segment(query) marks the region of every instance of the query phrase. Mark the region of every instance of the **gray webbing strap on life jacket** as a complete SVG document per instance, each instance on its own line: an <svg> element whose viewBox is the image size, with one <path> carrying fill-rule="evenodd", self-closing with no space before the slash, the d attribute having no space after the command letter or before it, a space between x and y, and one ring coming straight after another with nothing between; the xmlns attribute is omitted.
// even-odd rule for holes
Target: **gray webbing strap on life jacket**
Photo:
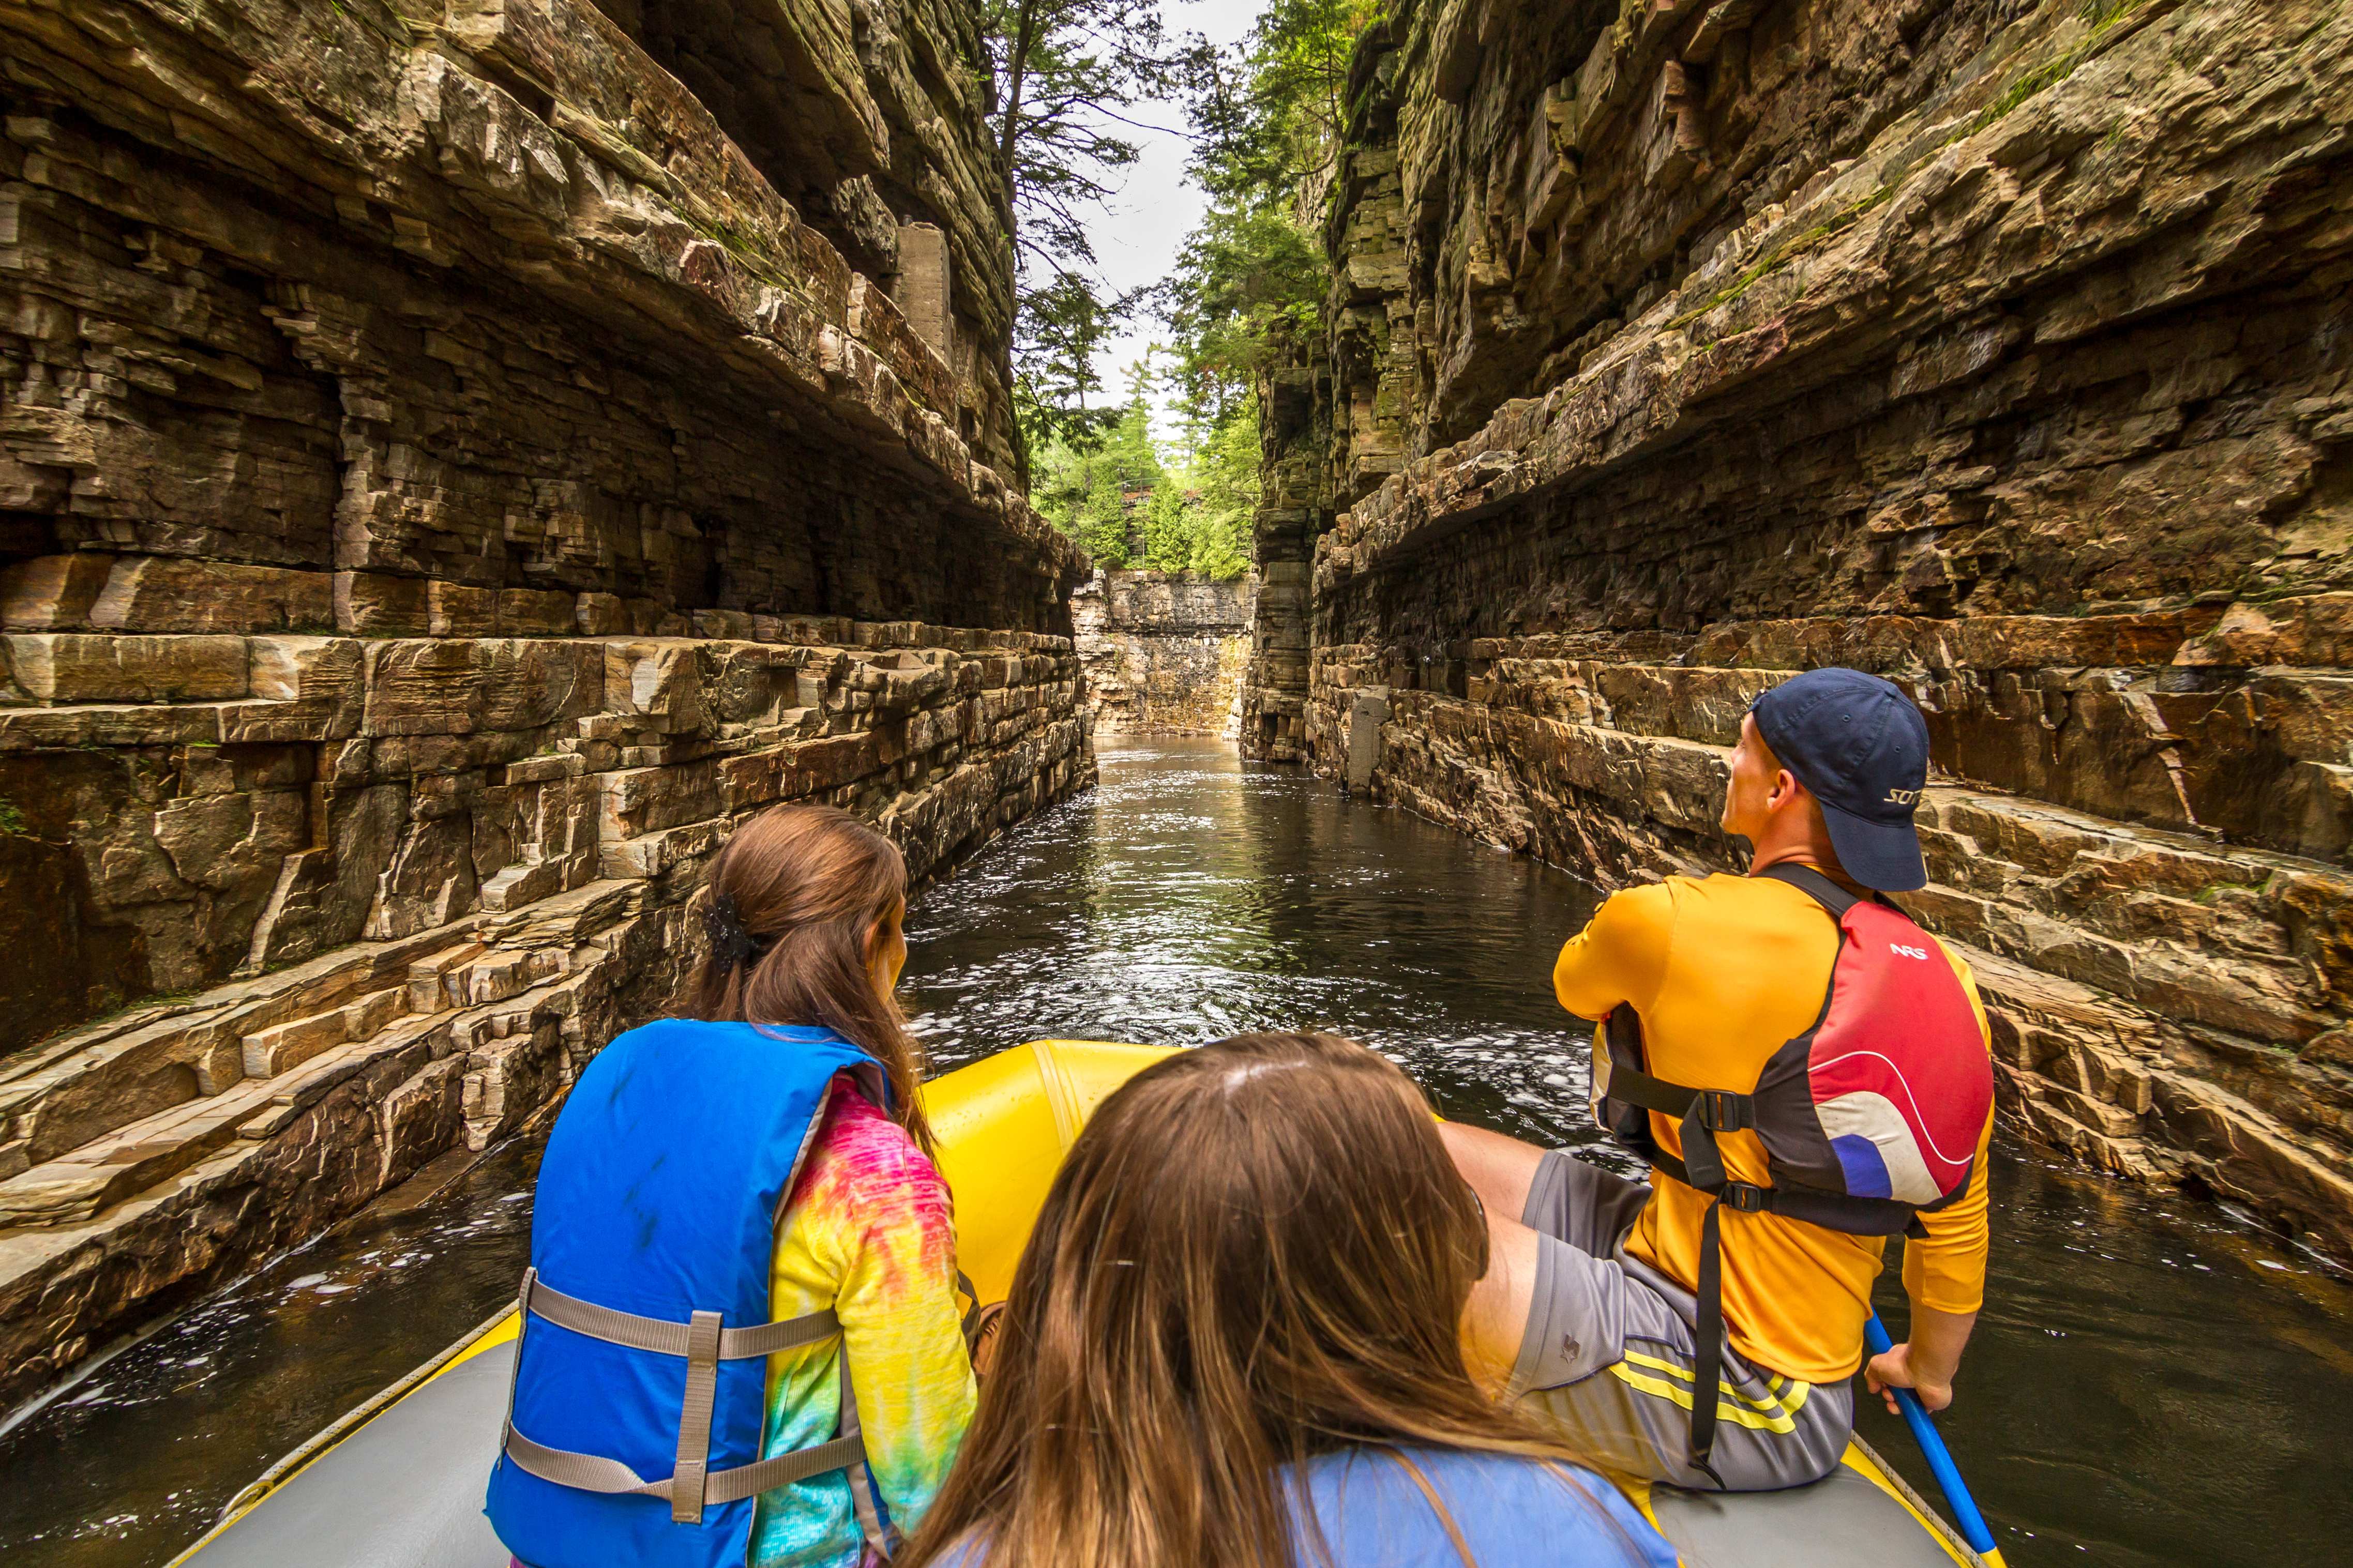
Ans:
<svg viewBox="0 0 2353 1568"><path fill-rule="evenodd" d="M506 1452L524 1471L553 1483L604 1494L641 1494L672 1500L674 1513L677 1501L672 1477L647 1482L617 1460L545 1447L510 1428L506 1436ZM702 1479L702 1504L712 1506L740 1500L774 1488L864 1462L862 1438L854 1436L726 1470L708 1473Z"/></svg>
<svg viewBox="0 0 2353 1568"><path fill-rule="evenodd" d="M670 1495L674 1522L698 1523L706 1502L709 1436L714 1408L723 1313L698 1310L692 1313L688 1331L687 1364Z"/></svg>
<svg viewBox="0 0 2353 1568"><path fill-rule="evenodd" d="M876 1504L876 1489L861 1448L857 1458L845 1466L855 1514L864 1537L884 1562L895 1557L902 1541L895 1522L885 1521ZM862 1433L849 1363L845 1355L840 1363L839 1429L841 1442L862 1442Z"/></svg>
<svg viewBox="0 0 2353 1568"><path fill-rule="evenodd" d="M538 1281L535 1269L527 1270L520 1300L523 1310L575 1331L629 1348L678 1356L690 1356L693 1325L631 1315L573 1298ZM828 1310L802 1317L746 1328L720 1330L715 1361L759 1357L825 1340L840 1331L836 1313Z"/></svg>
<svg viewBox="0 0 2353 1568"><path fill-rule="evenodd" d="M668 1500L675 1522L698 1523L706 1506L734 1502L778 1486L841 1468L862 1476L865 1456L843 1370L845 1409L851 1412L841 1436L830 1442L713 1473L706 1468L719 1363L760 1357L836 1337L841 1331L837 1315L829 1310L794 1319L734 1330L724 1329L718 1312L695 1311L688 1323L648 1318L583 1301L540 1283L533 1268L525 1272L519 1300L525 1318L534 1315L573 1331L632 1349L682 1357L688 1363L673 1473L650 1482L617 1459L548 1447L514 1430L511 1416L503 1436L504 1452L525 1472L556 1484L597 1493L649 1495Z"/></svg>

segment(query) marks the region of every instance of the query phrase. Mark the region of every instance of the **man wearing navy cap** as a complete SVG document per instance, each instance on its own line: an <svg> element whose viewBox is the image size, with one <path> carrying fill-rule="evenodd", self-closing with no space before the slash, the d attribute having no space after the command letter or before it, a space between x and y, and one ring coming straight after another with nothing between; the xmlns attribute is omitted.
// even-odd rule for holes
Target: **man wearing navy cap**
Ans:
<svg viewBox="0 0 2353 1568"><path fill-rule="evenodd" d="M1480 1129L1447 1124L1449 1148L1490 1215L1492 1266L1472 1297L1466 1338L1512 1396L1612 1468L1683 1486L1764 1490L1811 1481L1836 1468L1852 1429L1852 1389L1884 1242L1768 1212L1719 1212L1722 1347L1712 1453L1694 1465L1695 1337L1708 1194L1662 1173L1647 1186ZM1639 1018L1647 1073L1673 1083L1749 1092L1778 1049L1818 1025L1842 937L1821 903L1767 868L1810 866L1851 895L1914 890L1927 881L1913 817L1927 777L1927 729L1915 705L1891 682L1848 668L1810 670L1766 691L1752 705L1733 753L1721 828L1753 847L1747 876L1679 877L1615 893L1560 953L1553 979L1562 1006L1596 1022L1626 1006ZM1869 1363L1867 1383L1894 1406L1893 1386L1913 1387L1931 1411L1944 1408L1981 1299L1989 1235L1984 1175L1989 1114L1965 1189L1916 1221L1925 1233L1905 1246L1911 1339ZM1716 1143L1731 1182L1769 1186L1774 1177L1754 1131L1722 1131ZM1968 969L1924 933L1908 955L1951 964L1986 1049L1984 1015ZM1679 1171L1683 1152L1676 1121L1652 1112L1649 1131Z"/></svg>

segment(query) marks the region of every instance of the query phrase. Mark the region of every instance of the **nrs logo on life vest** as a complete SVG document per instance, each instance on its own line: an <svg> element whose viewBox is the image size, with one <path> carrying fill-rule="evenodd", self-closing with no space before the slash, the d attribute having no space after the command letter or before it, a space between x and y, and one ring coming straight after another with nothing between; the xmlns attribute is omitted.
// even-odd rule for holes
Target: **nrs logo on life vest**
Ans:
<svg viewBox="0 0 2353 1568"><path fill-rule="evenodd" d="M1890 951L1900 956L1925 961L1929 955L1926 950L1912 946L1890 943Z"/></svg>

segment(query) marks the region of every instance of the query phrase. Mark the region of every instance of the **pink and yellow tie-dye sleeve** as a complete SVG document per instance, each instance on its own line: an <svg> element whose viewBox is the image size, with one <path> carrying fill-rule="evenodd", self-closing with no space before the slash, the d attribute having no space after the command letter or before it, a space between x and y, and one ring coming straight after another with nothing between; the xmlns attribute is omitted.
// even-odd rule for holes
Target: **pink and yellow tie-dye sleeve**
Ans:
<svg viewBox="0 0 2353 1568"><path fill-rule="evenodd" d="M959 1326L952 1206L944 1183L906 1133L844 1080L836 1080L818 1137L789 1200L772 1266L772 1310L778 1321L832 1308L839 1316L872 1481L892 1522L904 1533L917 1526L947 1473L975 1408L976 1390ZM860 1562L864 1545L846 1474L837 1471L761 1494L750 1557L754 1568L846 1568ZM771 1357L763 1457L829 1441L835 1435L839 1411L835 1343Z"/></svg>

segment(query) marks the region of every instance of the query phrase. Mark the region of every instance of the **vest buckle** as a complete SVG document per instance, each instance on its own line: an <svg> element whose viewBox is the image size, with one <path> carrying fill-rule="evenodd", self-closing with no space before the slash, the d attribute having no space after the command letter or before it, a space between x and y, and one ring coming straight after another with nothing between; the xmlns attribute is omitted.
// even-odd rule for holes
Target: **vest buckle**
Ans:
<svg viewBox="0 0 2353 1568"><path fill-rule="evenodd" d="M1755 1123L1754 1101L1750 1095L1728 1091L1708 1089L1698 1091L1703 1124L1716 1131L1752 1130Z"/></svg>
<svg viewBox="0 0 2353 1568"><path fill-rule="evenodd" d="M1737 1212L1747 1213L1759 1213L1767 1211L1773 1188L1738 1182L1726 1182L1717 1195L1720 1202Z"/></svg>

